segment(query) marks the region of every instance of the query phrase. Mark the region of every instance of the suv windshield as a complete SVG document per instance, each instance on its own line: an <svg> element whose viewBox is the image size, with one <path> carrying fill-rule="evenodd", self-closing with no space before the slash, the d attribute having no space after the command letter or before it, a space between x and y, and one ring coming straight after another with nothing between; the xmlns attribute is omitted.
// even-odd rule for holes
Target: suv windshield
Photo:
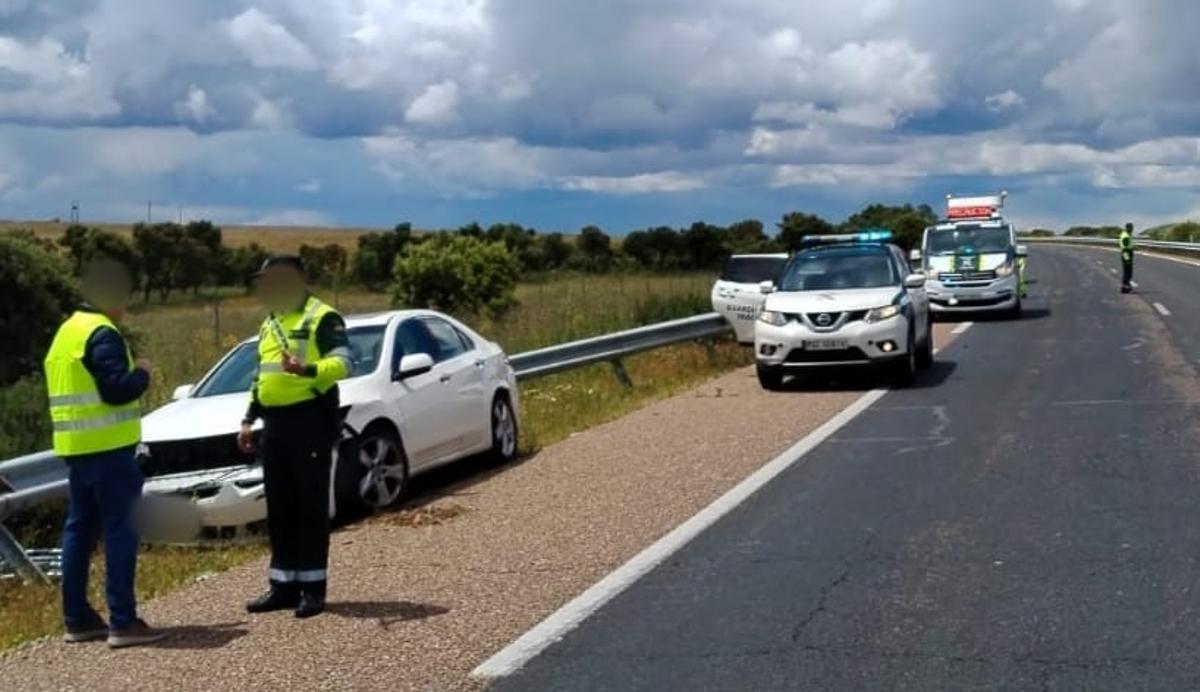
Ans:
<svg viewBox="0 0 1200 692"><path fill-rule="evenodd" d="M757 284L763 281L775 279L786 261L785 257L741 257L735 256L729 258L725 264L720 277L723 281L748 284Z"/></svg>
<svg viewBox="0 0 1200 692"><path fill-rule="evenodd" d="M978 254L1007 252L1011 243L1010 228L1006 226L985 228L977 225L960 225L953 229L930 229L927 238L927 252L931 255L942 255L962 253Z"/></svg>
<svg viewBox="0 0 1200 692"><path fill-rule="evenodd" d="M898 284L900 280L886 248L874 246L816 249L804 252L795 257L785 270L779 290L789 291L834 290L884 287Z"/></svg>
<svg viewBox="0 0 1200 692"><path fill-rule="evenodd" d="M240 344L229 354L213 372L198 385L191 396L199 398L246 392L251 389L257 370L257 340ZM385 331L383 326L350 328L347 333L354 360L353 370L349 377L359 377L373 372L379 364Z"/></svg>

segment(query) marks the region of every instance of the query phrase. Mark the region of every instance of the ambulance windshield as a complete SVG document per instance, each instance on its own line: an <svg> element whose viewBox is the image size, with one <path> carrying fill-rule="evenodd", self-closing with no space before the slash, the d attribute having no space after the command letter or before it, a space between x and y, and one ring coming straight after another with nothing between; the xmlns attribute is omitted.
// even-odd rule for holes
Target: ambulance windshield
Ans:
<svg viewBox="0 0 1200 692"><path fill-rule="evenodd" d="M985 227L975 224L958 224L954 229L930 229L927 236L927 253L932 256L955 254L982 254L1007 252L1011 243L1010 227L1006 226Z"/></svg>

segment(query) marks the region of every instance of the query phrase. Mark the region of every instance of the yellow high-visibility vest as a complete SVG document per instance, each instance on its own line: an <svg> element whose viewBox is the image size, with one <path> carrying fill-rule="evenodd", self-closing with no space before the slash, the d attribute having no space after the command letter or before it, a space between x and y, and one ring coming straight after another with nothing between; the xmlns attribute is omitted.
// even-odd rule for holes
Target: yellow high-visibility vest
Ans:
<svg viewBox="0 0 1200 692"><path fill-rule="evenodd" d="M120 331L108 317L100 313L77 311L60 326L44 362L50 413L53 425L53 450L59 456L64 457L109 451L136 445L141 439L140 407L137 401L115 406L105 403L101 398L97 384L83 363L87 343L96 330L105 327ZM126 347L127 366L131 372L134 367L133 357Z"/></svg>
<svg viewBox="0 0 1200 692"><path fill-rule="evenodd" d="M350 373L350 353L332 353L321 359L315 337L316 330L324 316L337 311L311 295L300 310L281 315L269 315L261 327L258 346L259 366L256 387L258 402L267 407L287 406L312 399L330 390L337 381ZM282 360L285 352L308 364L316 365L316 375L312 377L287 373L282 369Z"/></svg>

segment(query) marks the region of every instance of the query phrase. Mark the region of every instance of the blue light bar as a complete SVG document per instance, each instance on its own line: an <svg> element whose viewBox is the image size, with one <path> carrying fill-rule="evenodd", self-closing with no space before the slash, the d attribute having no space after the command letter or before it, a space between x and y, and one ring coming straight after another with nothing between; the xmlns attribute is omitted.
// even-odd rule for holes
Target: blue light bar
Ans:
<svg viewBox="0 0 1200 692"><path fill-rule="evenodd" d="M867 243L876 243L892 241L894 235L891 230L879 228L872 228L851 234L811 235L805 236L801 239L801 244L805 246L828 244Z"/></svg>

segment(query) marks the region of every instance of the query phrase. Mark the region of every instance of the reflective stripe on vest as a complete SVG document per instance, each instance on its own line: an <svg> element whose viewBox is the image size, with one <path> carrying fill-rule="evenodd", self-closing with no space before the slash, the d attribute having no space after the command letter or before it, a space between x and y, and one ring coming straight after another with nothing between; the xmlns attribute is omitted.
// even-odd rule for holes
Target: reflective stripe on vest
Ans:
<svg viewBox="0 0 1200 692"><path fill-rule="evenodd" d="M323 318L335 310L315 297L310 296L302 310L282 315L269 315L260 331L257 388L258 402L267 407L285 406L313 399L331 388L334 383L328 383L322 386L313 378L284 372L281 361L286 353L307 364L315 362L321 358L313 333Z"/></svg>
<svg viewBox="0 0 1200 692"><path fill-rule="evenodd" d="M104 403L94 379L83 363L88 341L97 329L108 328L119 331L112 321L100 313L79 311L60 326L44 362L55 453L64 457L104 452L136 445L141 438L140 409L137 401L115 406ZM126 350L127 367L132 370L134 366L132 355Z"/></svg>

